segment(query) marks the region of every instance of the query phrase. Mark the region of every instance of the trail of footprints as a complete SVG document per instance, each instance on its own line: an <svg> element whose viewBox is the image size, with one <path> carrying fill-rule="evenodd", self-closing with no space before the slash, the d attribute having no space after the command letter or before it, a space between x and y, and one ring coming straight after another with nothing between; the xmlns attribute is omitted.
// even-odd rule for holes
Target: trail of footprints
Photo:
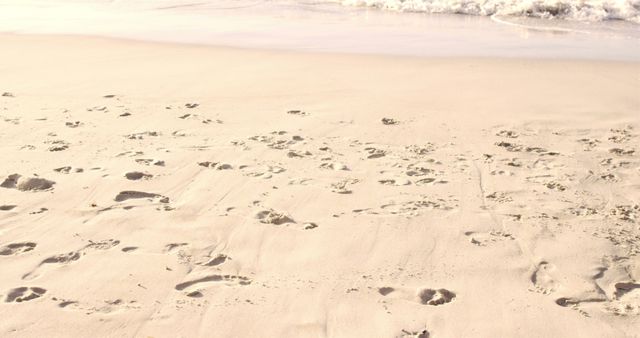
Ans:
<svg viewBox="0 0 640 338"><path fill-rule="evenodd" d="M175 285L175 290L181 292L186 296L192 298L202 298L204 289L215 285L236 286L244 286L252 284L252 279L244 276L219 272L220 266L232 259L223 253L211 254L201 257L194 262L191 255L183 250L189 247L189 243L172 243L165 245L164 254L175 254L180 263L200 267L187 274L184 281ZM120 244L119 240L108 239L110 240L92 241L79 250L47 257L34 269L23 276L23 280L33 280L51 270L77 261L93 251L100 251L112 249ZM108 314L124 309L137 309L141 307L134 300L126 301L121 299L107 300L101 304L68 299L52 296L50 299L58 303L59 308L78 310L83 311L87 314L97 313ZM49 292L46 288L36 286L21 286L8 290L4 299L5 303L20 303L39 299ZM25 242L23 243L11 243L0 247L0 254L4 256L22 254L32 250L36 247L35 243ZM122 252L127 253L137 251L138 247L128 246L121 249Z"/></svg>
<svg viewBox="0 0 640 338"><path fill-rule="evenodd" d="M121 243L117 240L110 239L101 241L91 241L80 250L67 253L50 256L41 261L36 268L23 275L22 279L29 281L41 276L44 273L55 266L61 266L69 264L78 260L86 254L94 250L107 250ZM11 289L7 293L4 301L7 303L19 303L34 300L44 296L47 292L47 289L37 286L22 286ZM12 256L24 254L34 250L38 245L33 242L19 242L17 243L10 243L0 247L0 256Z"/></svg>
<svg viewBox="0 0 640 338"><path fill-rule="evenodd" d="M624 203L595 203L587 205L580 200L607 201L609 196L598 196L579 188L578 183L615 185L611 188L622 193L629 188L621 178L635 176L640 168L640 162L636 155L637 135L633 126L626 126L622 128L612 129L602 137L593 136L576 138L578 154L573 157L591 161L590 167L602 168L600 172L570 172L567 168L581 168L586 166L569 163L574 159L565 158L561 152L548 150L545 146L527 145L526 138L540 138L545 131L544 138L571 137L574 131L553 132L530 129L520 132L502 129L494 134L500 139L494 145L504 153L484 155L486 165L493 167L490 175L505 176L512 180L519 180L526 185L533 185L528 197L533 209L544 209L546 202L552 203L563 195L563 202L574 204L552 214L542 213L506 214L501 215L503 219L521 224L527 224L527 220L544 220L548 227L561 222L572 224L589 225L594 236L608 239L618 248L620 256L604 265L586 284L593 287L583 290L569 290L559 282L563 273L551 262L543 260L534 264L530 277L530 291L553 297L555 303L560 306L570 308L585 316L589 317L596 307L603 311L620 316L634 316L640 314L640 284L630 275L621 280L607 280L608 270L628 271L627 260L640 254L640 229L638 223L640 205L631 201ZM473 246L484 247L516 238L503 230L485 233L472 231L464 232ZM501 210L500 204L514 201L507 191L497 191L484 196L490 210ZM594 226L582 220L599 220ZM520 171L525 169L529 176L522 175ZM566 274L563 278L579 278ZM601 135L601 131L589 131ZM562 294L574 294L578 296L566 296ZM513 158L513 154L523 155ZM583 157L579 152L587 153Z"/></svg>

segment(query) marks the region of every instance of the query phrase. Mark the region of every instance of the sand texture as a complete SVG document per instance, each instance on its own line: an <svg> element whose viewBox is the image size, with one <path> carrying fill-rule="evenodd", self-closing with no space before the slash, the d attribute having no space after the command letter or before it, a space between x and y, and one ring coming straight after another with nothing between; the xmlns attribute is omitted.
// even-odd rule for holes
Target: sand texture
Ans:
<svg viewBox="0 0 640 338"><path fill-rule="evenodd" d="M640 330L640 68L636 63L499 59L435 59L292 53L129 42L90 38L0 35L0 150L0 337L636 337Z"/></svg>

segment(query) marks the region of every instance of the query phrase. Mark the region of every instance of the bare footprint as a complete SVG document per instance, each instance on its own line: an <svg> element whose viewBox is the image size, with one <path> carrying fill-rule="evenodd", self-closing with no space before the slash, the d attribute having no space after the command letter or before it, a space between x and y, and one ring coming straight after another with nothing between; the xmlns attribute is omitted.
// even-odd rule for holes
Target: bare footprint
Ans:
<svg viewBox="0 0 640 338"><path fill-rule="evenodd" d="M268 224L280 225L288 223L295 223L295 221L289 216L283 213L271 209L262 211L256 214L255 218L259 220L261 223Z"/></svg>
<svg viewBox="0 0 640 338"><path fill-rule="evenodd" d="M31 251L35 248L37 244L32 242L22 242L20 243L11 243L4 246L0 247L0 256L18 255L26 252Z"/></svg>
<svg viewBox="0 0 640 338"><path fill-rule="evenodd" d="M419 303L424 305L437 306L452 302L456 298L456 294L452 291L442 288L438 289L424 288L420 288L415 291L405 288L381 287L378 289L378 293L386 297L403 299Z"/></svg>
<svg viewBox="0 0 640 338"><path fill-rule="evenodd" d="M78 251L73 251L68 253L51 256L43 260L35 269L30 272L26 273L22 278L24 280L30 280L35 278L39 276L42 269L46 269L46 267L52 264L61 265L66 265L81 259L82 253Z"/></svg>
<svg viewBox="0 0 640 338"><path fill-rule="evenodd" d="M205 263L204 263L201 265L208 266L216 266L222 264L228 260L230 260L230 259L227 255L223 254L219 254L209 260Z"/></svg>
<svg viewBox="0 0 640 338"><path fill-rule="evenodd" d="M410 330L401 329L401 334L396 337L401 338L428 338L430 337L430 333L426 329L414 331L408 331Z"/></svg>
<svg viewBox="0 0 640 338"><path fill-rule="evenodd" d="M437 306L451 302L456 296L455 293L446 289L438 289L436 290L427 288L419 291L418 295L420 299L421 304Z"/></svg>
<svg viewBox="0 0 640 338"><path fill-rule="evenodd" d="M121 242L118 240L111 239L107 239L107 240L98 241L96 242L89 240L89 244L88 244L83 248L85 249L102 250L107 250L116 246Z"/></svg>
<svg viewBox="0 0 640 338"><path fill-rule="evenodd" d="M180 247L184 247L188 245L188 243L170 243L166 245L165 246L163 252L168 253L166 252L171 252L175 249Z"/></svg>
<svg viewBox="0 0 640 338"><path fill-rule="evenodd" d="M165 165L165 161L160 160L148 159L136 159L135 161L140 164L149 166L152 165L159 166L163 166Z"/></svg>
<svg viewBox="0 0 640 338"><path fill-rule="evenodd" d="M555 270L555 266L552 265L545 261L541 261L536 267L531 275L530 279L534 287L535 288L530 290L533 291L545 294L549 294L555 291L557 287L556 281L552 278L551 273Z"/></svg>
<svg viewBox="0 0 640 338"><path fill-rule="evenodd" d="M143 192L139 191L122 191L113 199L117 202L125 201L131 199L158 199L162 203L169 203L169 198L159 194Z"/></svg>
<svg viewBox="0 0 640 338"><path fill-rule="evenodd" d="M55 182L45 179L37 177L26 178L19 174L12 174L7 177L0 185L0 187L12 189L16 189L20 191L43 191L52 189Z"/></svg>
<svg viewBox="0 0 640 338"><path fill-rule="evenodd" d="M46 289L38 287L19 287L13 289L9 291L8 295L6 297L5 302L9 303L16 302L20 302L29 301L40 297L48 291Z"/></svg>
<svg viewBox="0 0 640 338"><path fill-rule="evenodd" d="M153 175L147 173L135 171L131 172L129 172L125 173L125 177L129 180L152 179Z"/></svg>
<svg viewBox="0 0 640 338"><path fill-rule="evenodd" d="M492 231L486 233L482 233L470 231L463 233L470 238L469 239L470 243L479 246L486 246L493 243L500 242L506 240L514 240L515 238L511 234L501 231L490 230Z"/></svg>
<svg viewBox="0 0 640 338"><path fill-rule="evenodd" d="M72 263L78 260L87 253L88 250L107 250L119 244L120 240L107 239L109 240L97 241L98 242L91 241L85 246L81 250L69 252L68 253L51 256L45 259L34 269L30 272L26 273L22 278L24 280L31 280L40 276L46 271L54 266L67 265Z"/></svg>
<svg viewBox="0 0 640 338"><path fill-rule="evenodd" d="M175 286L175 290L181 291L185 290L193 286L199 285L205 283L221 283L229 285L237 284L238 285L247 285L251 284L252 280L248 278L243 276L231 275L225 275L213 274L215 275L210 275L180 283Z"/></svg>

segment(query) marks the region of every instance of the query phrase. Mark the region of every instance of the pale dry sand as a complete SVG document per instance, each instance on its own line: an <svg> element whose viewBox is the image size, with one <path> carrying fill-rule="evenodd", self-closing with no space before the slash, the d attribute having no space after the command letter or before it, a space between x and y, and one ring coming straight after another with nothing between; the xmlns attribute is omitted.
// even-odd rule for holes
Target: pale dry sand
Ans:
<svg viewBox="0 0 640 338"><path fill-rule="evenodd" d="M639 64L628 63L475 59L440 59L304 54L126 42L89 38L3 35L0 44L0 130L2 157L0 164L0 336L6 337L399 337L634 337L640 332L640 129Z"/></svg>

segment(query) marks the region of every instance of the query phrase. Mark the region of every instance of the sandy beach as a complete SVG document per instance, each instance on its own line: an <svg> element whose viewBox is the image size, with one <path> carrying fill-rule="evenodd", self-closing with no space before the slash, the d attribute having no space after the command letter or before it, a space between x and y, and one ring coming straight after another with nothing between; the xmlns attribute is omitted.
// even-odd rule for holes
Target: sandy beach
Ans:
<svg viewBox="0 0 640 338"><path fill-rule="evenodd" d="M640 322L640 62L481 58L448 58L310 53L127 41L93 37L0 34L0 75L0 267L0 337L638 337Z"/></svg>

